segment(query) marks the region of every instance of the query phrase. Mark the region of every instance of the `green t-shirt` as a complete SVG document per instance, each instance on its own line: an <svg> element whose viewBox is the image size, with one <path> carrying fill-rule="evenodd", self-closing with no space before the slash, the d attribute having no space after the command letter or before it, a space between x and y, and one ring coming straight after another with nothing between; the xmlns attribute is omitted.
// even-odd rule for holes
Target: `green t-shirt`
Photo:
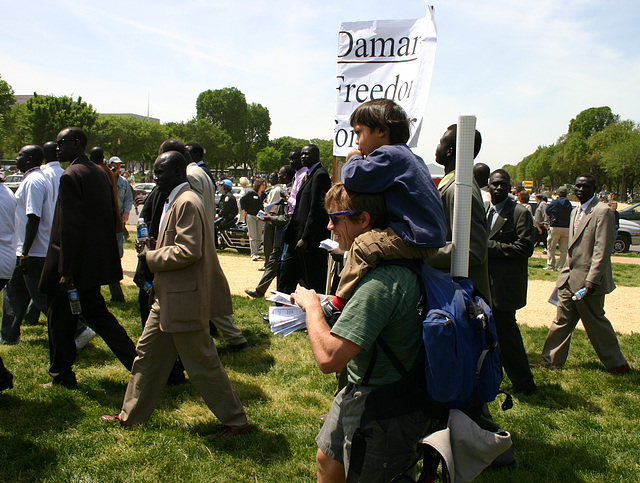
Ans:
<svg viewBox="0 0 640 483"><path fill-rule="evenodd" d="M370 362L372 347L379 334L407 370L412 369L424 351L422 339L422 318L416 310L420 299L420 288L418 276L408 269L400 266L383 266L369 271L361 280L333 328L332 333L359 345L363 350L347 364L348 380L355 384L360 384ZM375 366L368 385L385 385L399 380L401 376L382 349L378 346Z"/></svg>

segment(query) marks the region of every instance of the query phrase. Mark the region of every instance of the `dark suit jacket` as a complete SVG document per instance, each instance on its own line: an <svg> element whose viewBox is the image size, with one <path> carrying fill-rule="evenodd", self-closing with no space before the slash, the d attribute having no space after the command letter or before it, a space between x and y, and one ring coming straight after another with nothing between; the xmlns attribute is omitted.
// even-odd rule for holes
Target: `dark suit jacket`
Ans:
<svg viewBox="0 0 640 483"><path fill-rule="evenodd" d="M493 307L498 310L516 310L526 305L526 299L528 279L528 258L533 254L534 236L534 228L531 213L522 206L508 199L500 214L493 215L497 218L489 234L488 247L489 270Z"/></svg>
<svg viewBox="0 0 640 483"><path fill-rule="evenodd" d="M611 292L616 288L612 277L611 256L616 233L614 212L606 204L594 199L583 216L578 226L574 231L574 221L578 209L574 209L571 215L567 262L558 277L557 285L558 289L568 282L571 291L575 292L584 286L585 281L590 281L596 285L593 295L604 295Z"/></svg>
<svg viewBox="0 0 640 483"><path fill-rule="evenodd" d="M76 288L82 290L97 286L118 282L123 276L115 233L119 210L108 178L105 172L83 155L75 160L64 172L60 180L59 194L55 209L48 251L39 287L42 293L53 295L59 291L59 280L62 275L73 277Z"/></svg>
<svg viewBox="0 0 640 483"><path fill-rule="evenodd" d="M491 297L487 263L487 235L485 210L481 192L475 181L473 183L469 264L469 276L475 287L490 304ZM438 250L435 255L426 259L430 265L443 271L450 272L451 267L452 241L452 231L454 212L455 178L452 178L447 184L438 187L442 201L447 225L446 245Z"/></svg>
<svg viewBox="0 0 640 483"><path fill-rule="evenodd" d="M291 220L285 231L284 240L288 245L295 245L301 239L307 242L309 248L318 248L320 241L329 237L328 223L329 217L324 207L324 198L331 185L331 180L326 170L319 164L302 184L296 196L296 206Z"/></svg>

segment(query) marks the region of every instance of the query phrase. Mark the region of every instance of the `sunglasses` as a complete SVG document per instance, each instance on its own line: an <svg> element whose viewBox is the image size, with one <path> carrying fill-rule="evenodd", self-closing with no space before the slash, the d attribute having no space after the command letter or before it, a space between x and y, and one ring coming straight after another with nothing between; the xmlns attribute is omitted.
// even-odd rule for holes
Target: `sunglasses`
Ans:
<svg viewBox="0 0 640 483"><path fill-rule="evenodd" d="M60 147L64 145L64 144L68 142L72 142L76 140L74 139L66 139L64 138L58 141L57 140L57 145Z"/></svg>
<svg viewBox="0 0 640 483"><path fill-rule="evenodd" d="M330 213L329 214L331 221L334 225L337 223L337 218L340 217L356 215L362 213L362 210L344 210L346 211L341 211Z"/></svg>

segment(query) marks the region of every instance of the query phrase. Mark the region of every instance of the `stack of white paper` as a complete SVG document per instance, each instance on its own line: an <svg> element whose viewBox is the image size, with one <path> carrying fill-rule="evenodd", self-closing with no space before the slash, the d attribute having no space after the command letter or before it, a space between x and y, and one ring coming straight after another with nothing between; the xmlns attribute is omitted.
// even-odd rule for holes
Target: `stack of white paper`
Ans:
<svg viewBox="0 0 640 483"><path fill-rule="evenodd" d="M271 306L269 309L269 322L273 333L282 336L286 336L297 331L306 329L306 313L296 304L292 303L290 295L280 292L272 290L274 296L267 298L267 300L286 305L278 306ZM321 304L330 297L326 295L319 294Z"/></svg>

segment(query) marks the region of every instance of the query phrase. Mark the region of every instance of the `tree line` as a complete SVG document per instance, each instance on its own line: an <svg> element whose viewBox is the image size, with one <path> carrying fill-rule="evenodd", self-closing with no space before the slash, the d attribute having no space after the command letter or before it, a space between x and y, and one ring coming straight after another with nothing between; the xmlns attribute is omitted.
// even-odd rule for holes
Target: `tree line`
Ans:
<svg viewBox="0 0 640 483"><path fill-rule="evenodd" d="M582 111L570 121L567 133L560 136L557 142L548 146L540 146L531 154L522 159L518 164L504 166L513 181L518 183L527 180L532 180L537 188L554 188L567 183L573 183L577 175L583 172L590 172L597 178L599 187L619 194L622 200L638 192L640 179L640 127L636 122L629 120L620 120L620 116L613 113L609 106L590 108Z"/></svg>
<svg viewBox="0 0 640 483"><path fill-rule="evenodd" d="M288 161L288 154L292 147L305 145L312 142L319 146L323 164L330 170L332 151L331 141L317 139L305 140L286 136L269 141L271 121L268 109L260 104L247 102L244 94L235 87L203 91L196 99L196 116L187 122L170 122L162 124L144 119L118 115L100 114L89 104L80 97L41 95L35 93L25 104L17 104L12 87L0 77L0 159L14 159L21 147L27 144L43 145L47 141L54 140L61 128L68 126L76 126L85 130L89 137L89 146L102 146L106 156L118 156L129 165L134 165L141 169L150 169L157 155L158 146L167 138L176 138L186 142L197 141L206 150L205 161L210 168L220 173L225 172L230 166L248 168L255 172L273 172Z"/></svg>

